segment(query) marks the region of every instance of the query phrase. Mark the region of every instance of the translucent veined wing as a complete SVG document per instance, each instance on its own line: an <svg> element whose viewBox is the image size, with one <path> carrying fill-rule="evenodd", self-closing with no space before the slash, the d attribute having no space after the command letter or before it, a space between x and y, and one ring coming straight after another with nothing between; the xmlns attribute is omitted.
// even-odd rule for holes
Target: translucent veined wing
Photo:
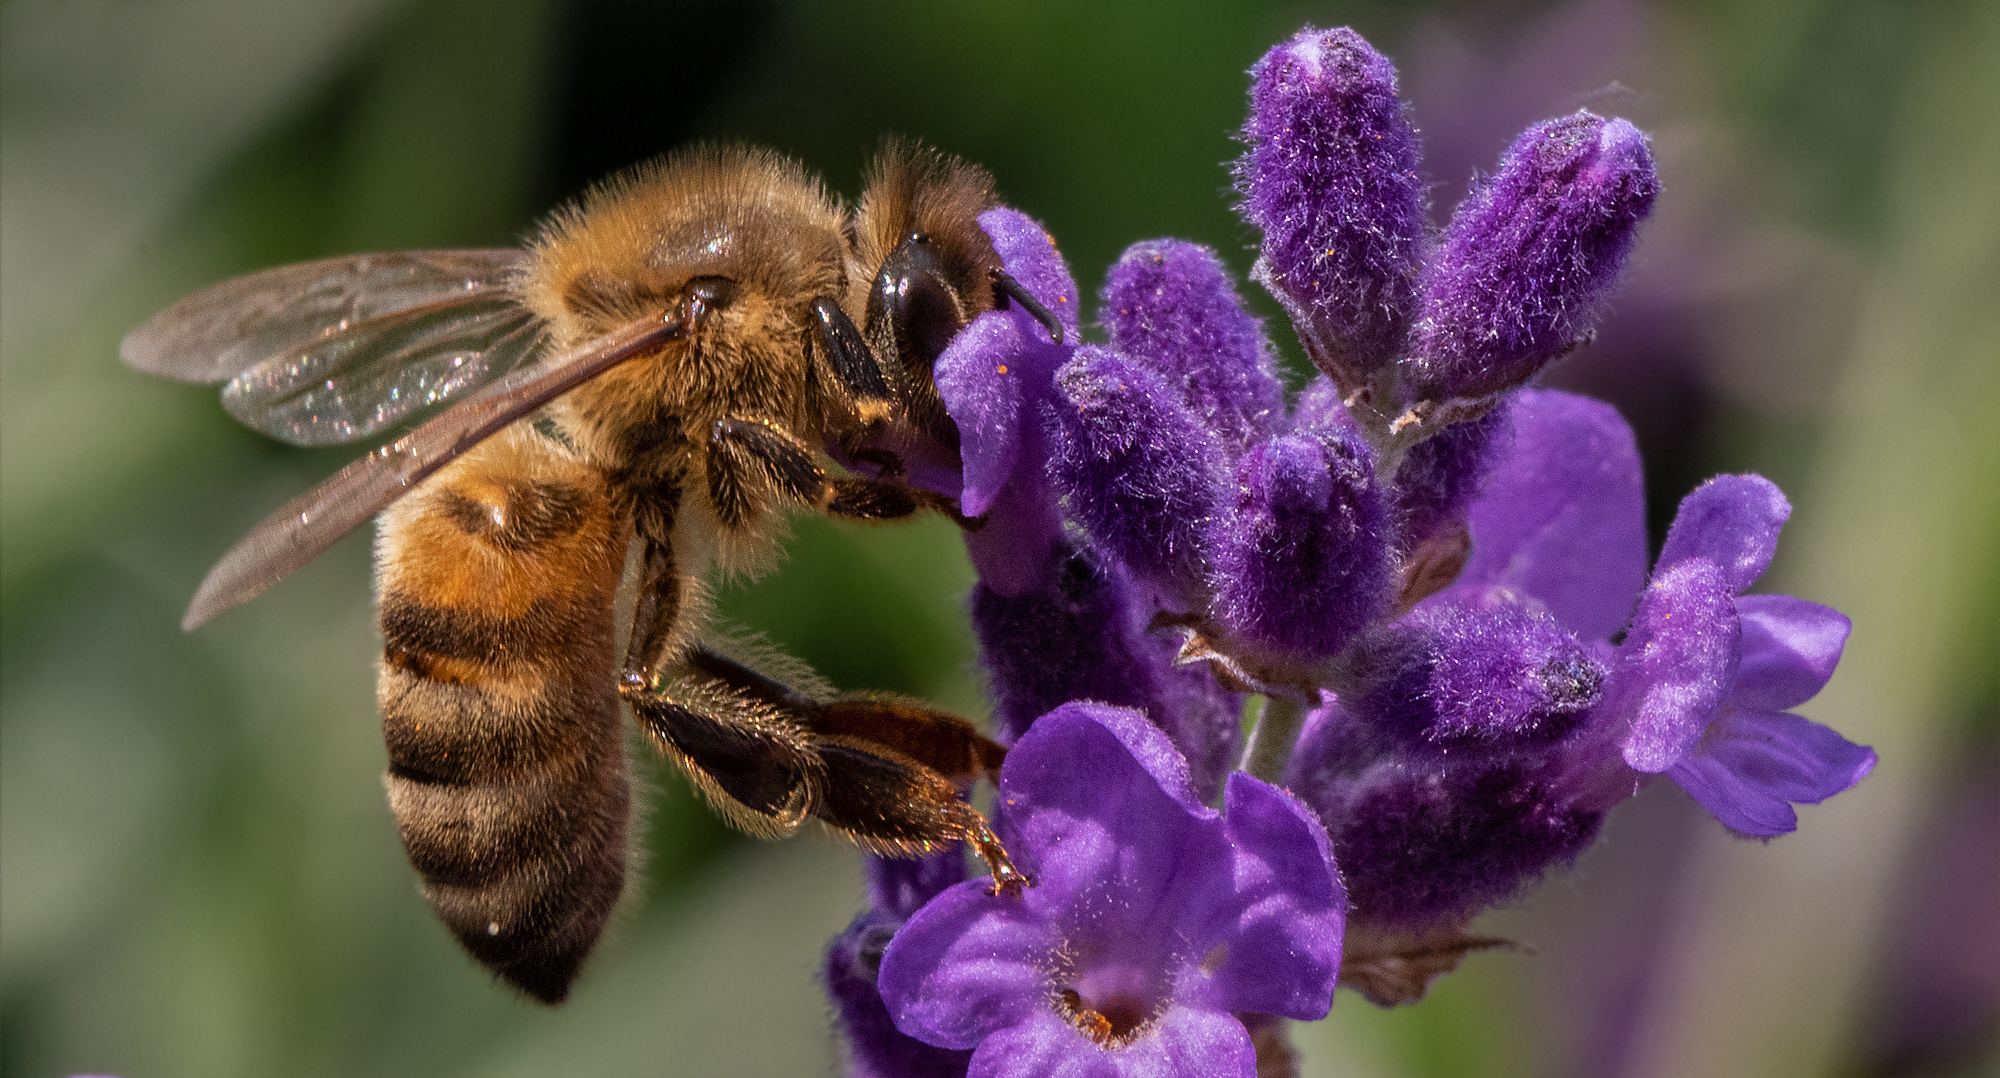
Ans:
<svg viewBox="0 0 2000 1078"><path fill-rule="evenodd" d="M306 345L273 356L235 375L222 389L224 409L250 428L294 444L316 446L353 442L452 400L532 360L544 340L540 321L505 290L489 290L360 321Z"/></svg>
<svg viewBox="0 0 2000 1078"><path fill-rule="evenodd" d="M510 286L523 254L515 249L361 254L272 269L217 285L180 301L126 337L120 350L127 363L144 371L192 381L225 381L224 406L247 426L295 444L324 445L353 441L460 396L535 359L542 340L538 324Z"/></svg>
<svg viewBox="0 0 2000 1078"><path fill-rule="evenodd" d="M323 484L275 512L230 550L208 574L184 618L183 627L191 630L232 606L242 603L324 551L343 534L373 516L434 472L503 428L610 367L686 337L687 317L670 315L664 320L643 319L568 352L548 357L505 376L394 441L354 462Z"/></svg>

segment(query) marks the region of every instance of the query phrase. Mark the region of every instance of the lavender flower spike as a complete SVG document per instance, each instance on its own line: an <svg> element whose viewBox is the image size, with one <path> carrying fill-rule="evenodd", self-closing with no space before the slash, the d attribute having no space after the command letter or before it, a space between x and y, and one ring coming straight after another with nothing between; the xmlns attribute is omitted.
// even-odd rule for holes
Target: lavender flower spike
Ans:
<svg viewBox="0 0 2000 1078"><path fill-rule="evenodd" d="M1223 814L1200 803L1189 786L1185 762L1157 729L1136 711L1071 703L1041 718L1010 752L999 779L1010 848L1036 882L1018 897L996 896L979 880L952 887L915 914L887 948L880 971L881 994L901 1031L942 1048L974 1049L968 1074L977 1078L1058 1075L1252 1077L1256 1064L1250 1035L1234 1014L1246 1012L1310 1020L1326 1015L1337 976L1347 901L1318 818L1291 795L1240 772L1229 775Z"/></svg>
<svg viewBox="0 0 2000 1078"><path fill-rule="evenodd" d="M1257 276L1287 307L1316 363L1350 391L1399 357L1415 310L1425 224L1425 187L1419 174L1419 143L1398 96L1394 66L1350 28L1304 31L1264 56L1253 69L1250 113L1242 137L1250 148L1234 167L1243 216L1265 232Z"/></svg>
<svg viewBox="0 0 2000 1078"><path fill-rule="evenodd" d="M1581 341L1590 332L1634 242L1638 225L1650 214L1659 185L1645 136L1628 122L1581 112L1532 126L1514 142L1496 173L1461 203L1424 277L1421 315L1412 332L1411 381L1419 399L1481 398L1520 384Z"/></svg>

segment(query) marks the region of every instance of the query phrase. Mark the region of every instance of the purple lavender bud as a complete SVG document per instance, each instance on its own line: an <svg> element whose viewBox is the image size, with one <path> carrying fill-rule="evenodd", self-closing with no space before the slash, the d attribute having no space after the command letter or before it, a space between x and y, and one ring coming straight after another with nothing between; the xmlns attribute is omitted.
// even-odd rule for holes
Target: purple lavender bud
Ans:
<svg viewBox="0 0 2000 1078"><path fill-rule="evenodd" d="M940 1048L920 1041L898 1031L876 986L883 953L904 919L871 909L860 916L830 944L824 968L827 988L836 1006L836 1021L847 1042L850 1078L965 1078L972 1052Z"/></svg>
<svg viewBox="0 0 2000 1078"><path fill-rule="evenodd" d="M1425 186L1418 172L1419 145L1397 93L1395 67L1350 28L1304 31L1264 56L1253 69L1250 114L1241 137L1250 147L1234 168L1242 215L1264 231L1259 278L1287 307L1319 366L1339 366L1338 377L1356 383L1399 357L1414 312L1425 225Z"/></svg>
<svg viewBox="0 0 2000 1078"><path fill-rule="evenodd" d="M1421 314L1411 336L1412 383L1420 399L1479 398L1520 384L1588 335L1625 262L1640 223L1650 214L1659 185L1645 136L1627 122L1583 112L1531 126L1514 142L1496 173L1461 203L1424 277Z"/></svg>
<svg viewBox="0 0 2000 1078"><path fill-rule="evenodd" d="M1233 633L1284 652L1331 656L1379 613L1388 599L1390 571L1385 534L1386 511L1374 480L1374 456L1360 436L1329 433L1322 436L1286 435L1253 446L1237 466L1237 503L1218 520L1210 540L1213 556L1214 613Z"/></svg>
<svg viewBox="0 0 2000 1078"><path fill-rule="evenodd" d="M1333 702L1309 714L1284 781L1328 822L1335 852L1349 885L1355 916L1415 928L1509 899L1549 867L1573 860L1594 838L1603 813L1573 808L1545 776L1553 771L1553 753L1472 754L1401 749L1373 725Z"/></svg>
<svg viewBox="0 0 2000 1078"><path fill-rule="evenodd" d="M1427 770L1390 759L1371 768L1358 780L1346 784L1334 805L1315 805L1325 819L1341 820L1333 835L1334 849L1350 891L1355 916L1415 927L1506 902L1553 865L1570 863L1595 837L1604 814L1577 810L1543 781L1537 768L1515 761L1469 762Z"/></svg>
<svg viewBox="0 0 2000 1078"><path fill-rule="evenodd" d="M1175 599L1186 603L1199 591L1204 564L1201 542L1225 483L1227 454L1215 432L1180 401L1178 394L1154 371L1097 346L1085 346L1056 373L1056 396L1051 408L1049 477L1065 502L1068 517L1083 525L1097 546L1121 560L1135 575L1168 591Z"/></svg>
<svg viewBox="0 0 2000 1078"><path fill-rule="evenodd" d="M1441 602L1424 604L1367 646L1370 664L1385 672L1350 705L1356 716L1407 745L1453 751L1474 748L1516 748L1549 743L1569 733L1600 697L1607 671L1588 649L1544 611L1520 603L1502 602L1480 608Z"/></svg>
<svg viewBox="0 0 2000 1078"><path fill-rule="evenodd" d="M1156 240L1133 245L1111 269L1101 295L1100 315L1115 351L1151 367L1179 389L1184 402L1236 449L1270 432L1284 411L1282 386L1276 377L1271 346L1258 319L1246 312L1224 267L1210 248L1177 240Z"/></svg>
<svg viewBox="0 0 2000 1078"><path fill-rule="evenodd" d="M1065 547L1063 561L1046 588L1007 596L980 583L972 592L972 617L995 705L994 721L1003 742L1017 741L1036 718L1072 700L1093 700L1141 710L1161 728L1188 759L1195 786L1205 800L1214 796L1236 757L1242 699L1221 689L1204 668L1171 666L1175 643L1170 637L1145 633L1146 615L1123 569Z"/></svg>
<svg viewBox="0 0 2000 1078"><path fill-rule="evenodd" d="M1450 425L1437 434L1412 446L1404 457L1390 488L1391 515L1395 523L1397 549L1408 553L1448 524L1465 518L1493 460L1503 455L1510 429L1510 402L1503 402L1479 418Z"/></svg>

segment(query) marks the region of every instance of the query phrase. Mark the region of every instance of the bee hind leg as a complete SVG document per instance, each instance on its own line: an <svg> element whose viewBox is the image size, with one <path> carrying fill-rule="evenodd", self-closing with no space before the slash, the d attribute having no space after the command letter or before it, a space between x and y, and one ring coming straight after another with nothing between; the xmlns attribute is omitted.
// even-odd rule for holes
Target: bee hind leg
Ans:
<svg viewBox="0 0 2000 1078"><path fill-rule="evenodd" d="M740 698L789 713L804 730L819 765L807 773L815 789L806 811L872 852L890 856L914 856L953 841L967 841L987 863L997 892L1015 893L1029 881L1015 867L984 817L962 798L960 784L997 771L1006 751L961 717L905 698L882 695L852 695L819 702L706 647L690 650L686 662L690 674L708 684L725 687Z"/></svg>

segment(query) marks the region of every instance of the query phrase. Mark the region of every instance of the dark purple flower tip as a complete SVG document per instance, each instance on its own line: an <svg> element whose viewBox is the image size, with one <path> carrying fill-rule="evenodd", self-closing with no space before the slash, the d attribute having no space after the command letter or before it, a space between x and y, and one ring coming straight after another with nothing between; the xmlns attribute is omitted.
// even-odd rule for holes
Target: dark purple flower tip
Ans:
<svg viewBox="0 0 2000 1078"><path fill-rule="evenodd" d="M1503 587L1539 602L1582 640L1605 641L1626 623L1645 580L1647 550L1641 465L1632 431L1612 405L1563 392L1531 389L1516 393L1510 406L1513 435L1499 452L1468 514L1473 551L1446 601L1465 601L1492 587Z"/></svg>
<svg viewBox="0 0 2000 1078"><path fill-rule="evenodd" d="M1132 245L1112 268L1100 296L1100 319L1108 330L1113 350L1147 365L1180 390L1183 401L1236 449L1270 432L1284 411L1283 389L1276 375L1272 350L1259 321L1245 310L1225 268L1210 248L1177 240L1156 240Z"/></svg>
<svg viewBox="0 0 2000 1078"><path fill-rule="evenodd" d="M1430 746L1449 752L1478 748L1516 748L1551 742L1568 734L1599 700L1607 672L1602 663L1547 612L1516 602L1503 601L1478 607L1448 603L1429 603L1419 607L1370 647L1385 675L1351 702L1355 715L1408 744Z"/></svg>
<svg viewBox="0 0 2000 1078"><path fill-rule="evenodd" d="M836 1020L847 1044L850 1078L963 1078L971 1057L970 1051L939 1048L898 1031L877 989L877 979L883 952L902 923L901 919L873 909L861 915L830 943L824 969L828 991L836 1006Z"/></svg>
<svg viewBox="0 0 2000 1078"><path fill-rule="evenodd" d="M1710 726L1699 750L1669 769L1671 778L1727 826L1748 836L1769 837L1796 830L1797 818L1792 803L1816 803L1854 786L1871 771L1878 759L1872 749L1853 744L1829 728L1791 714L1730 708Z"/></svg>
<svg viewBox="0 0 2000 1078"><path fill-rule="evenodd" d="M1390 568L1385 531L1386 511L1374 478L1374 455L1358 435L1327 432L1321 435L1285 435L1253 446L1237 466L1235 503L1216 523L1209 540L1213 562L1214 616L1241 638L1285 653L1331 656L1381 612L1389 598Z"/></svg>
<svg viewBox="0 0 2000 1078"><path fill-rule="evenodd" d="M1478 398L1521 384L1588 335L1628 256L1639 225L1650 213L1659 186L1645 136L1629 123L1584 112L1532 126L1516 140L1493 175L1462 202L1423 278L1422 307L1411 337L1411 382L1421 399Z"/></svg>
<svg viewBox="0 0 2000 1078"><path fill-rule="evenodd" d="M1098 346L1085 346L1057 372L1055 398L1051 404L1049 478L1064 500L1068 517L1082 525L1096 545L1121 560L1136 575L1186 603L1199 593L1204 565L1202 541L1226 482L1227 454L1215 432L1182 403L1177 393L1152 370Z"/></svg>
<svg viewBox="0 0 2000 1078"><path fill-rule="evenodd" d="M1611 688L1616 712L1630 717L1622 752L1625 762L1636 771L1654 773L1666 771L1692 752L1733 681L1740 657L1741 631L1729 580L1714 562L1698 558L1685 560L1656 575L1642 595L1632 627L1619 649L1618 665Z"/></svg>
<svg viewBox="0 0 2000 1078"><path fill-rule="evenodd" d="M1242 216L1264 231L1259 277L1286 306L1321 366L1336 365L1354 382L1394 361L1401 352L1414 310L1425 228L1425 186L1419 174L1419 143L1398 96L1394 66L1350 28L1325 31L1307 29L1265 55L1252 70L1251 109L1242 136L1249 148L1234 168Z"/></svg>
<svg viewBox="0 0 2000 1078"><path fill-rule="evenodd" d="M1413 550L1448 524L1463 519L1473 499L1480 492L1492 460L1504 450L1509 434L1512 401L1504 401L1479 418L1456 423L1409 448L1390 487L1391 512L1396 528L1396 547L1405 553Z"/></svg>
<svg viewBox="0 0 2000 1078"><path fill-rule="evenodd" d="M1317 818L1291 795L1240 773L1229 777L1223 814L1202 805L1189 785L1186 766L1162 733L1134 711L1072 703L1040 719L1011 751L999 779L1010 848L1036 884L1018 896L994 895L977 880L947 890L912 917L885 952L878 985L901 1031L943 1048L974 1048L970 1074L1252 1075L1256 1064L1248 1035L1232 1013L1247 1010L1309 1020L1325 1016L1337 976L1346 898Z"/></svg>
<svg viewBox="0 0 2000 1078"><path fill-rule="evenodd" d="M1434 753L1411 757L1364 719L1331 702L1309 715L1286 775L1286 783L1329 822L1334 850L1352 899L1352 916L1399 926L1422 927L1508 900L1552 866L1573 860L1594 838L1603 813L1575 808L1533 755L1492 757Z"/></svg>
<svg viewBox="0 0 2000 1078"><path fill-rule="evenodd" d="M1776 486L1762 477L1753 474L1719 476L1707 481L1684 499L1671 526L1658 563L1663 569L1693 558L1707 559L1721 568L1732 592L1741 593L1762 576L1775 552L1779 532L1790 513L1790 504Z"/></svg>

